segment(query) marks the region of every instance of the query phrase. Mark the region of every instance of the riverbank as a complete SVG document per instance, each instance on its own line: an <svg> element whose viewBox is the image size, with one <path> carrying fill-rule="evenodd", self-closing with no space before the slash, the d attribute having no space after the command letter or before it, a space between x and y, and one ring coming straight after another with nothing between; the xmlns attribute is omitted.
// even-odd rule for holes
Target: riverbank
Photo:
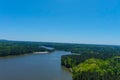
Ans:
<svg viewBox="0 0 120 80"><path fill-rule="evenodd" d="M39 52L27 53L16 55L10 55L4 56L0 56L0 58L7 58L11 57L22 56L32 54L47 54L51 52L45 51L43 52Z"/></svg>
<svg viewBox="0 0 120 80"><path fill-rule="evenodd" d="M33 54L46 54L50 52L47 51L43 51L45 52L33 52Z"/></svg>

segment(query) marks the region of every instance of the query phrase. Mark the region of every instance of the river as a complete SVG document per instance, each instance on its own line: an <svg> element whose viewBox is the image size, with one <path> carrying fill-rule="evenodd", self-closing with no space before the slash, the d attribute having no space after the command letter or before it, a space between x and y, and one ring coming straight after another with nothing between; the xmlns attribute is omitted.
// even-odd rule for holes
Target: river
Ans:
<svg viewBox="0 0 120 80"><path fill-rule="evenodd" d="M33 54L18 56L10 57L0 58L0 80L72 80L72 74L62 67L60 63L61 63L61 56L63 55L70 54L70 52L58 51L56 51L51 53L45 54Z"/></svg>

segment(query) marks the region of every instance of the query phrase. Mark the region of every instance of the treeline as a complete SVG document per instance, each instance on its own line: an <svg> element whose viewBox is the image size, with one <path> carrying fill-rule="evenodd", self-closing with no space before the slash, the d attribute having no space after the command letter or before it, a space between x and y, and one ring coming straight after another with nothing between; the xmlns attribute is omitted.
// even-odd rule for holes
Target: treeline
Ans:
<svg viewBox="0 0 120 80"><path fill-rule="evenodd" d="M60 50L69 51L73 53L81 54L84 53L88 53L95 54L93 53L98 54L102 54L100 53L104 54L108 54L106 55L112 54L112 56L114 52L116 56L117 55L120 53L120 46L110 45L99 45L85 44L77 44L63 43L42 43L42 45L52 47L56 49L56 50Z"/></svg>
<svg viewBox="0 0 120 80"><path fill-rule="evenodd" d="M3 56L16 55L29 54L35 52L41 52L46 51L50 52L53 51L42 47L41 48L41 43L32 42L28 42L14 41L0 41L0 56Z"/></svg>

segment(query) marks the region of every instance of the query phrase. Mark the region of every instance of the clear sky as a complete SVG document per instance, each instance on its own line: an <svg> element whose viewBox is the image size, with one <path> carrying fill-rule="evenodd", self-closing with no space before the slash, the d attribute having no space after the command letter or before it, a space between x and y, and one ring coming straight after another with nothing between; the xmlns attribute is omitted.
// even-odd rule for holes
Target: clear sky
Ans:
<svg viewBox="0 0 120 80"><path fill-rule="evenodd" d="M120 45L120 0L0 0L0 39L18 40L27 41L33 41L62 42L84 43L97 44L115 44Z"/></svg>

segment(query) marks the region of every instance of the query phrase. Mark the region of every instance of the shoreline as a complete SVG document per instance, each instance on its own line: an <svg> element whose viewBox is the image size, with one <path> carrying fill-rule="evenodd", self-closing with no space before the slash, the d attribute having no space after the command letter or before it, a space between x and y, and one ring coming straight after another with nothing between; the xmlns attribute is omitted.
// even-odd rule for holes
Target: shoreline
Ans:
<svg viewBox="0 0 120 80"><path fill-rule="evenodd" d="M43 51L45 52L33 52L33 54L46 54L50 52L47 51Z"/></svg>
<svg viewBox="0 0 120 80"><path fill-rule="evenodd" d="M32 54L48 54L50 52L46 51L43 51L45 52L38 52L28 53L17 55L12 55L4 56L0 56L0 58L6 58L11 57L22 56Z"/></svg>

